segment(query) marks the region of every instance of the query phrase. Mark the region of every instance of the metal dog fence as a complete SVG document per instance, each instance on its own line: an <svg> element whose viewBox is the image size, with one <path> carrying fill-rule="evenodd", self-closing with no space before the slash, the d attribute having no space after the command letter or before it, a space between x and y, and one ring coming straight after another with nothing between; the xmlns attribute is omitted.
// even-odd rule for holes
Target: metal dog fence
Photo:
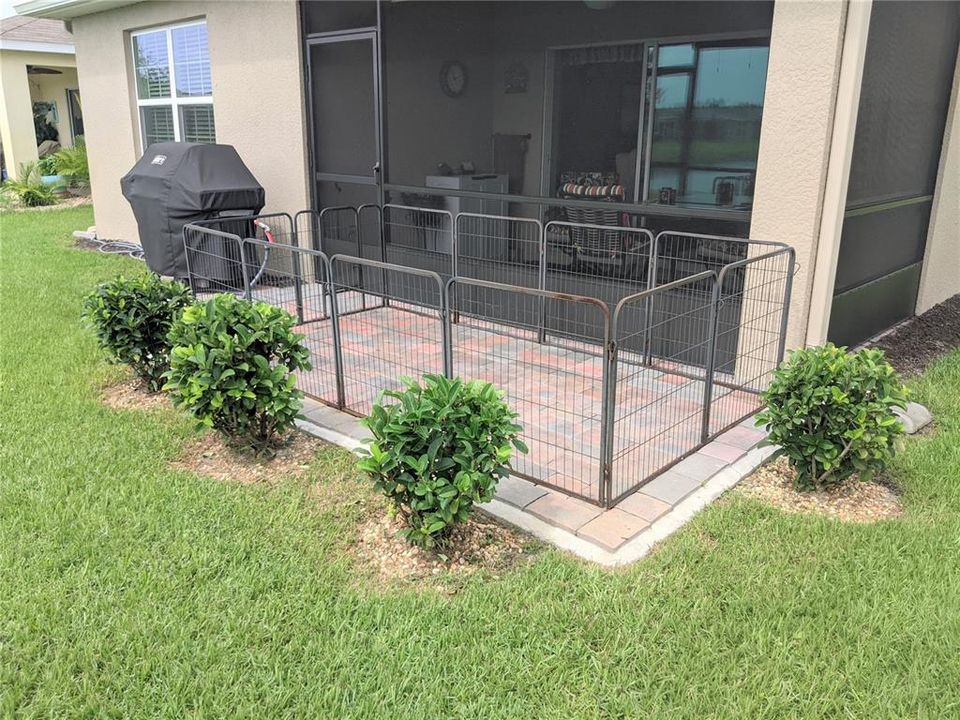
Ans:
<svg viewBox="0 0 960 720"><path fill-rule="evenodd" d="M783 244L677 232L651 233L644 229L533 220L387 204L238 218L222 218L184 227L190 284L197 296L228 291L283 307L295 315L313 358L313 369L297 379L306 394L346 412L364 416L384 389L398 387L400 377L435 373L494 382L517 412L530 453L514 459L513 473L603 506L609 507L756 410L763 389L783 355L794 264L794 251Z"/></svg>

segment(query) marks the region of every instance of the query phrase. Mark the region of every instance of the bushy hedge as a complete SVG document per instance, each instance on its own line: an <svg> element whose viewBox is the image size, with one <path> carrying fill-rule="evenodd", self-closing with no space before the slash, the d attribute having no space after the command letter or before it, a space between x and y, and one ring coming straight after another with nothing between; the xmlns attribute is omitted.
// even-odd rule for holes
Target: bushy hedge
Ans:
<svg viewBox="0 0 960 720"><path fill-rule="evenodd" d="M175 403L195 416L201 424L223 433L233 445L253 450L258 455L274 450L300 413L303 394L295 386L295 371L310 370L309 351L301 342L303 337L294 332L295 318L284 310L266 303L246 301L229 294L219 294L203 303L189 306L170 330L171 356L165 389L171 392Z"/></svg>
<svg viewBox="0 0 960 720"><path fill-rule="evenodd" d="M769 435L768 443L777 445L796 471L795 487L802 490L815 489L838 483L855 473L865 480L884 468L894 453L894 441L904 430L892 410L896 407L905 407L907 394L882 352L875 349L864 349L852 354L832 344L821 346L793 351L777 370L772 383L763 396L767 406L757 417L757 423L767 427Z"/></svg>
<svg viewBox="0 0 960 720"><path fill-rule="evenodd" d="M84 299L83 315L94 330L101 346L108 352L113 360L127 364L154 391L161 387L163 374L169 367L169 352L168 333L174 321L192 301L189 289L179 282L163 280L155 274L145 273L132 278L120 277L100 285Z"/></svg>
<svg viewBox="0 0 960 720"><path fill-rule="evenodd" d="M374 436L367 455L358 466L374 481L374 486L393 502L407 524L402 534L417 545L434 546L456 524L469 518L474 504L492 500L499 479L507 474L513 448L526 453L526 448L518 436L522 428L515 422L517 415L509 409L498 391L489 383L425 375L422 384L405 378L406 388L383 393L392 403L378 403L364 422Z"/></svg>

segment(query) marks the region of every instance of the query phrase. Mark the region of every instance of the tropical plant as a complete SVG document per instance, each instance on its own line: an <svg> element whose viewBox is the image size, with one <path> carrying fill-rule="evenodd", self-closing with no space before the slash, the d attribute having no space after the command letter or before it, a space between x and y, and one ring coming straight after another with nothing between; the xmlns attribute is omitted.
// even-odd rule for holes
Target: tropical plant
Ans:
<svg viewBox="0 0 960 720"><path fill-rule="evenodd" d="M37 160L37 170L41 176L45 176L56 175L58 172L56 154L51 154Z"/></svg>
<svg viewBox="0 0 960 720"><path fill-rule="evenodd" d="M23 205L27 207L35 207L49 205L56 203L57 199L53 189L43 183L40 179L40 172L36 162L28 162L20 165L17 179L9 179L3 184L2 188L5 193L13 195Z"/></svg>
<svg viewBox="0 0 960 720"><path fill-rule="evenodd" d="M161 387L164 372L168 369L170 348L167 336L174 321L193 300L189 289L179 282L163 280L153 273L145 273L129 279L122 276L98 286L84 301L84 317L94 330L100 344L115 361L127 364L154 392Z"/></svg>
<svg viewBox="0 0 960 720"><path fill-rule="evenodd" d="M176 404L194 415L202 425L220 431L235 447L252 450L257 455L273 453L301 411L303 394L295 386L295 372L310 369L309 350L302 342L304 336L294 333L295 318L281 308L261 302L244 300L229 294L219 294L204 302L187 307L168 333L172 347L165 389L171 392Z"/></svg>
<svg viewBox="0 0 960 720"><path fill-rule="evenodd" d="M856 473L865 481L885 467L894 453L894 440L904 431L892 408L905 408L907 393L881 350L865 349L849 354L845 348L828 345L795 350L776 371L772 383L762 396L768 407L756 416L758 425L767 426L768 443L778 447L778 454L785 455L796 472L795 487L801 490L817 489L840 482Z"/></svg>
<svg viewBox="0 0 960 720"><path fill-rule="evenodd" d="M405 389L384 392L383 397L394 402L378 402L364 422L374 437L358 466L394 505L407 526L400 532L412 542L424 546L432 546L441 541L453 526L468 519L475 503L483 503L493 498L498 481L507 474L513 450L528 451L518 437L522 429L516 422L517 414L509 408L498 391L489 383L425 375L422 384L407 378L402 379Z"/></svg>
<svg viewBox="0 0 960 720"><path fill-rule="evenodd" d="M87 150L83 136L76 136L73 147L63 147L54 154L54 164L57 174L67 177L72 185L89 185L89 167Z"/></svg>

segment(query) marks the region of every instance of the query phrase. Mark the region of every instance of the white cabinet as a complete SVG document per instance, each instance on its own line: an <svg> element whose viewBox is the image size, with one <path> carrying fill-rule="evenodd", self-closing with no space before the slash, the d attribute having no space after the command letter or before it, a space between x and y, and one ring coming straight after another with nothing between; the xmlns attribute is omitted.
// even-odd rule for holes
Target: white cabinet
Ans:
<svg viewBox="0 0 960 720"><path fill-rule="evenodd" d="M441 188L478 192L507 194L509 178L504 174L478 174L472 175L426 176L426 187ZM445 200L444 208L452 213L454 217L461 212L480 213L494 215L507 215L507 202L496 199L486 199L455 197L447 196Z"/></svg>

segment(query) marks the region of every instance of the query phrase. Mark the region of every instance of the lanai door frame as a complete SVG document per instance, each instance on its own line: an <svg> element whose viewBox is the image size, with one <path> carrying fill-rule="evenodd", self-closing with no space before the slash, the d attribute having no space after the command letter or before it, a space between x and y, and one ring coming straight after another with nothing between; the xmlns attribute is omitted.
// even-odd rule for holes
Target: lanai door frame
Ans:
<svg viewBox="0 0 960 720"><path fill-rule="evenodd" d="M384 203L384 191L383 184L385 157L385 148L383 126L383 85L381 35L378 26L304 35L304 66L307 95L306 99L309 147L310 194L313 208L321 210L318 194L318 185L323 182L340 182L346 184L375 187L378 204L382 207ZM351 42L367 42L371 44L371 66L373 81L375 160L369 175L320 171L318 167L318 144L316 120L314 114L313 55L312 51L315 46Z"/></svg>

